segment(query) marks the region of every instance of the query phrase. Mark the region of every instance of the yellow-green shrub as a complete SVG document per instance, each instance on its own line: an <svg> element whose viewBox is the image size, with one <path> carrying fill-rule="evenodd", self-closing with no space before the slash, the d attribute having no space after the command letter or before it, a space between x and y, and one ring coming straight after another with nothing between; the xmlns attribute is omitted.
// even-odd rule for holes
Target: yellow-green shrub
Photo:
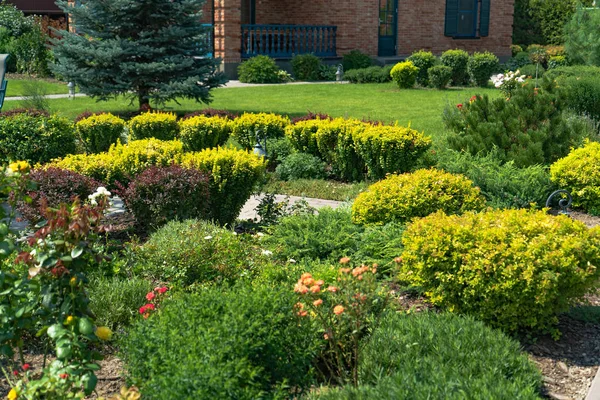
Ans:
<svg viewBox="0 0 600 400"><path fill-rule="evenodd" d="M352 221L359 224L383 224L393 221L405 222L415 217L424 217L439 210L453 214L461 213L472 210L482 210L485 206L485 200L481 194L479 188L473 186L472 182L464 176L447 173L436 169L422 169L410 174L392 175L372 185L357 197L352 207Z"/></svg>
<svg viewBox="0 0 600 400"><path fill-rule="evenodd" d="M396 64L391 70L390 75L392 79L399 87L404 89L411 88L415 85L416 79L419 72L419 68L415 66L412 62L408 61L404 61Z"/></svg>
<svg viewBox="0 0 600 400"><path fill-rule="evenodd" d="M316 119L301 121L294 124L290 125L285 128L285 134L294 148L300 152L310 154L319 157L321 156L317 145L316 134L317 132L326 120Z"/></svg>
<svg viewBox="0 0 600 400"><path fill-rule="evenodd" d="M189 151L199 151L208 148L223 146L228 139L231 132L231 127L228 119L216 116L210 117L199 115L183 120L179 122L180 138L183 144L184 150Z"/></svg>
<svg viewBox="0 0 600 400"><path fill-rule="evenodd" d="M172 140L178 137L179 128L176 115L172 113L149 112L138 115L129 121L130 136L131 140L138 140L150 138L154 138L162 140Z"/></svg>
<svg viewBox="0 0 600 400"><path fill-rule="evenodd" d="M371 126L361 132L354 135L354 142L357 153L365 163L368 172L368 176L372 179L382 179L389 173L400 173L410 171L414 166L417 159L423 155L431 146L431 139L425 136L421 133L413 129L399 126Z"/></svg>
<svg viewBox="0 0 600 400"><path fill-rule="evenodd" d="M586 229L584 224L564 216L552 216L543 211L521 210L495 210L481 213L470 212L460 216L448 216L440 212L415 221L408 227L403 236L404 251L400 265L400 277L403 281L422 288L433 304L453 312L469 314L492 325L510 332L525 329L541 330L549 328L557 322L557 315L567 310L574 301L584 295L595 286L599 274L596 266L600 264L600 229Z"/></svg>
<svg viewBox="0 0 600 400"><path fill-rule="evenodd" d="M264 174L266 165L264 159L246 151L238 150L231 148L215 148L193 153L185 153L180 161L184 166L193 167L210 174L211 217L223 224L233 222L259 182Z"/></svg>
<svg viewBox="0 0 600 400"><path fill-rule="evenodd" d="M368 125L360 120L338 118L323 124L316 134L317 144L323 160L331 164L336 174L343 179L354 181L364 179L365 166L364 162L357 152L355 145L355 137L363 131Z"/></svg>
<svg viewBox="0 0 600 400"><path fill-rule="evenodd" d="M105 114L93 115L76 122L76 130L80 140L88 153L93 153L108 151L111 145L118 142L126 126L126 122L122 119L109 113Z"/></svg>
<svg viewBox="0 0 600 400"><path fill-rule="evenodd" d="M232 122L232 136L242 147L248 150L253 148L257 141L257 136L263 138L272 139L284 136L285 129L290 123L289 118L271 113L259 113L255 114L249 113L244 113Z"/></svg>
<svg viewBox="0 0 600 400"><path fill-rule="evenodd" d="M178 160L183 153L182 143L178 141L163 141L156 139L146 139L123 144L118 143L111 146L108 152L88 155L70 155L61 160L55 161L51 166L72 170L110 185L117 181L126 184L135 176L151 165L167 166Z"/></svg>
<svg viewBox="0 0 600 400"><path fill-rule="evenodd" d="M573 198L573 206L582 208L596 215L600 214L600 143L596 142L589 142L582 148L577 149L573 151L567 156L557 161L550 167L551 179L558 187L569 191Z"/></svg>

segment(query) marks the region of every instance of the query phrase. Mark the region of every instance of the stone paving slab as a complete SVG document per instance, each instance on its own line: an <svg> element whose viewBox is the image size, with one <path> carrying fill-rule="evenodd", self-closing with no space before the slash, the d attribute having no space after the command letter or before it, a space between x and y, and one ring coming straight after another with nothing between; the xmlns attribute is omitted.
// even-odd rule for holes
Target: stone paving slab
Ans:
<svg viewBox="0 0 600 400"><path fill-rule="evenodd" d="M317 208L329 207L334 209L346 203L338 201L309 198L300 197L296 196L276 195L274 200L278 203L288 200L290 205L292 205L299 201L304 200L312 207ZM253 219L258 217L255 210L259 204L264 195L259 195L257 196L253 196L247 201L242 209L238 218L242 220Z"/></svg>

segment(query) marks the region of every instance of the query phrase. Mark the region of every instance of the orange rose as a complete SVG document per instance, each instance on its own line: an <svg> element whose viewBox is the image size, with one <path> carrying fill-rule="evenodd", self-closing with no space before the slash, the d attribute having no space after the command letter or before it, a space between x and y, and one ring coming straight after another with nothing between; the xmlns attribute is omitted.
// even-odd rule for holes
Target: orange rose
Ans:
<svg viewBox="0 0 600 400"><path fill-rule="evenodd" d="M315 285L311 287L310 286L310 291L313 293L319 293L321 289L320 290L320 286L316 285Z"/></svg>
<svg viewBox="0 0 600 400"><path fill-rule="evenodd" d="M348 257L342 257L339 261L340 264L347 264L352 260Z"/></svg>
<svg viewBox="0 0 600 400"><path fill-rule="evenodd" d="M322 299L317 299L319 300L315 300L313 303L314 306L317 307L321 305L322 305L323 301Z"/></svg>
<svg viewBox="0 0 600 400"><path fill-rule="evenodd" d="M333 311L335 315L339 315L343 313L345 309L344 308L343 306L339 305L338 305L334 307Z"/></svg>

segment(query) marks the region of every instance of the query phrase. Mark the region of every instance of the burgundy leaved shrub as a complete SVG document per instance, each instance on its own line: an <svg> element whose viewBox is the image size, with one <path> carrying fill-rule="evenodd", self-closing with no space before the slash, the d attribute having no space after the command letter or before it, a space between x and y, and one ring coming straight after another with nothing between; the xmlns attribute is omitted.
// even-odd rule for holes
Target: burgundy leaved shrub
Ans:
<svg viewBox="0 0 600 400"><path fill-rule="evenodd" d="M312 120L318 119L323 120L330 120L333 118L327 114L323 113L314 113L310 111L307 111L307 114L303 116L292 118L291 121L292 124L296 124L298 122Z"/></svg>

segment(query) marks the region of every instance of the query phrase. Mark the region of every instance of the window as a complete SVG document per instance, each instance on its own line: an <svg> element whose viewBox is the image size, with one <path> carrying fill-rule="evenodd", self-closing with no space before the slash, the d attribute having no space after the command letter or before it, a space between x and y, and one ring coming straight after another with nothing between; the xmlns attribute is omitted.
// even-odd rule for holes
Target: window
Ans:
<svg viewBox="0 0 600 400"><path fill-rule="evenodd" d="M490 0L446 0L445 31L445 35L458 39L463 38L474 38L488 36L489 28Z"/></svg>

